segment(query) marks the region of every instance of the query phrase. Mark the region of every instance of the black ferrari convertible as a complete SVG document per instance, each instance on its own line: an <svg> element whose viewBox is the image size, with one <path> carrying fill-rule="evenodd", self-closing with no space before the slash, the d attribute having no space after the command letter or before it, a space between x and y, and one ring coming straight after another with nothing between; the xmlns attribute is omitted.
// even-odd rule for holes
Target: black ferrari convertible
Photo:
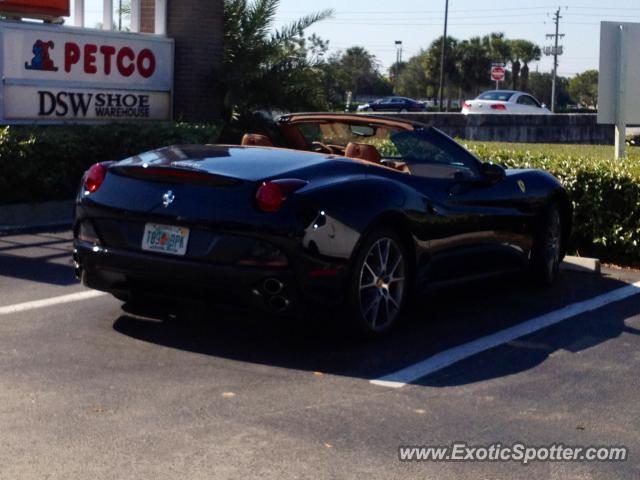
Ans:
<svg viewBox="0 0 640 480"><path fill-rule="evenodd" d="M441 131L405 121L347 114L295 114L281 117L269 135L247 132L240 145L173 145L119 161L95 164L86 172L77 198L74 229L74 252L77 274L88 287L109 292L123 301L144 301L159 296L189 301L196 298L250 305L273 312L292 313L323 307L345 312L352 323L371 335L388 331L399 318L410 294L418 294L431 287L522 269L544 285L555 280L570 231L572 214L566 193L556 178L540 170L506 170L496 164L484 163Z"/></svg>

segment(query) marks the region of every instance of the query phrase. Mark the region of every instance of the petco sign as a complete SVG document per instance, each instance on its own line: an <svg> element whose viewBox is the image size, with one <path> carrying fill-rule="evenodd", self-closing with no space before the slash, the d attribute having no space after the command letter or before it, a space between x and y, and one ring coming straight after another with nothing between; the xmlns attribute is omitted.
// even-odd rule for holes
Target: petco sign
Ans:
<svg viewBox="0 0 640 480"><path fill-rule="evenodd" d="M169 119L173 78L173 41L163 37L105 32L55 26L31 25L22 23L0 22L0 34L2 38L2 74L4 78L2 112L5 120L62 120L67 121L120 119Z"/></svg>
<svg viewBox="0 0 640 480"><path fill-rule="evenodd" d="M0 12L4 13L32 18L48 18L69 16L70 11L69 4L69 0L0 0Z"/></svg>

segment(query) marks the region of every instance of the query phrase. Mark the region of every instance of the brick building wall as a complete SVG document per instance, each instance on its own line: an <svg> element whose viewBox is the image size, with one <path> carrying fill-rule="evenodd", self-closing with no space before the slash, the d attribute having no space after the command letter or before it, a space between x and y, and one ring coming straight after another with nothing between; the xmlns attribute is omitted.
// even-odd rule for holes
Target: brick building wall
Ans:
<svg viewBox="0 0 640 480"><path fill-rule="evenodd" d="M222 67L223 43L223 0L168 0L167 36L175 40L174 85L174 119L196 122L214 121L220 119L220 100L216 90L218 73ZM155 20L154 9L155 0L141 0L141 32L154 33Z"/></svg>
<svg viewBox="0 0 640 480"><path fill-rule="evenodd" d="M140 14L141 26L140 31L146 33L154 33L155 25L155 0L141 0L141 7Z"/></svg>

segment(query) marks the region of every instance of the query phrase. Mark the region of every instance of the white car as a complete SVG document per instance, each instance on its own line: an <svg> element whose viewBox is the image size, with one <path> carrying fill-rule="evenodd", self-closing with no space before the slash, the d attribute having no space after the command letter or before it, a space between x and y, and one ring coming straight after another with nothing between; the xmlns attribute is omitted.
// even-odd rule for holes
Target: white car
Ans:
<svg viewBox="0 0 640 480"><path fill-rule="evenodd" d="M516 114L539 115L549 115L553 113L545 107L547 106L540 102L534 97L528 93L510 90L493 90L482 93L476 99L464 101L461 113L466 114Z"/></svg>

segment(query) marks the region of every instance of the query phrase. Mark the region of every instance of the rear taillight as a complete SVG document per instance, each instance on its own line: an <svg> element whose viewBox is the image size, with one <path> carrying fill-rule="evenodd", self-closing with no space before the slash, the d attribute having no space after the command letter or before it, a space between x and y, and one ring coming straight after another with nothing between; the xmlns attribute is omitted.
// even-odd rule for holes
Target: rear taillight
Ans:
<svg viewBox="0 0 640 480"><path fill-rule="evenodd" d="M93 193L99 189L103 182L106 176L107 169L104 165L100 163L96 163L89 168L85 175L84 182L85 190L90 193Z"/></svg>
<svg viewBox="0 0 640 480"><path fill-rule="evenodd" d="M503 104L492 104L490 108L496 110L505 110L507 109L505 105Z"/></svg>
<svg viewBox="0 0 640 480"><path fill-rule="evenodd" d="M305 186L307 182L302 180L294 179L281 179L278 180L263 182L256 192L256 199L258 206L262 211L270 213L278 211L282 206L286 200L288 195Z"/></svg>
<svg viewBox="0 0 640 480"><path fill-rule="evenodd" d="M472 107L472 104L469 102L464 102L463 107L468 109Z"/></svg>

